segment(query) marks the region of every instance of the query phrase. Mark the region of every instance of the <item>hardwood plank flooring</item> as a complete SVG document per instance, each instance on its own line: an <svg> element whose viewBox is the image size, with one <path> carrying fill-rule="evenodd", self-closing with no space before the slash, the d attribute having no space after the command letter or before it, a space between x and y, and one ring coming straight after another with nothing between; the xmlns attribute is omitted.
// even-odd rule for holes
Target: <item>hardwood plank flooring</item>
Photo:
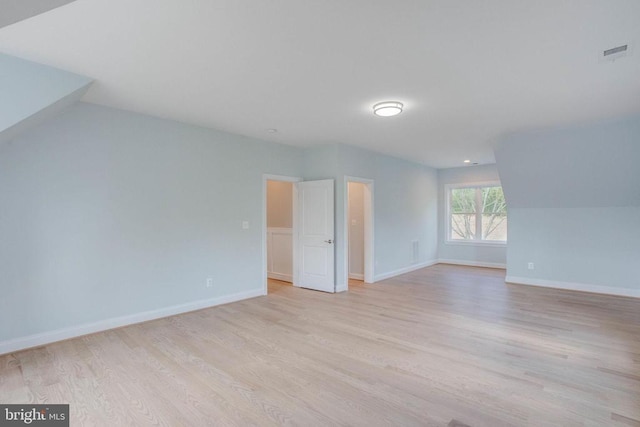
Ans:
<svg viewBox="0 0 640 427"><path fill-rule="evenodd" d="M640 426L640 299L617 297L505 284L503 270L438 265L371 285L353 280L349 292L333 295L296 288L282 282L270 281L268 296L248 300L78 338L0 357L0 403L71 403L71 426L124 426L289 425L312 426L349 425L446 426Z"/></svg>

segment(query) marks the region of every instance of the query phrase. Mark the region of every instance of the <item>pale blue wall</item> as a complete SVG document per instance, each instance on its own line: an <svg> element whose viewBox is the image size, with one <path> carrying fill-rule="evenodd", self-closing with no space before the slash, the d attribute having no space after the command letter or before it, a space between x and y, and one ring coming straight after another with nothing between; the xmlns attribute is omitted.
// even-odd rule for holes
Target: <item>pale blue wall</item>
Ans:
<svg viewBox="0 0 640 427"><path fill-rule="evenodd" d="M550 208L640 206L640 116L593 124L515 134L505 137L498 145L495 152L499 171L510 208Z"/></svg>
<svg viewBox="0 0 640 427"><path fill-rule="evenodd" d="M637 268L640 257L640 207L611 207L607 208L516 208L509 210L509 219L511 223L508 263L508 276L557 282L564 282L616 288L640 290L640 273ZM527 262L534 262L535 270L528 270Z"/></svg>
<svg viewBox="0 0 640 427"><path fill-rule="evenodd" d="M0 341L32 335L138 313L262 289L262 173L305 177L309 179L336 178L336 240L344 237L344 174L375 179L376 275L411 266L411 240L420 240L421 262L435 259L437 246L437 173L431 168L348 146L332 145L304 150L81 102L49 121L25 132L12 141L0 145L0 294ZM336 268L339 281L344 273L342 246L338 243ZM215 280L212 288L204 287L208 276ZM242 230L242 220L250 221L250 229Z"/></svg>
<svg viewBox="0 0 640 427"><path fill-rule="evenodd" d="M509 208L509 235L507 276L532 281L561 282L640 291L640 275L637 270L637 263L640 258L640 152L640 116L621 120L511 135L505 138L498 146L495 154ZM528 270L527 262L534 262L534 270Z"/></svg>
<svg viewBox="0 0 640 427"><path fill-rule="evenodd" d="M482 182L500 181L498 170L495 164L442 169L438 170L438 237L438 258L444 261L487 265L492 266L506 266L506 245L492 246L464 243L448 243L445 227L445 186L449 184L470 184ZM509 224L512 219L508 218Z"/></svg>
<svg viewBox="0 0 640 427"><path fill-rule="evenodd" d="M302 155L299 149L88 104L78 104L56 118L23 134L14 141L0 145L0 341L174 305L262 289L262 173L301 176ZM214 288L204 287L207 276L214 278ZM241 220L250 221L250 230L241 229Z"/></svg>
<svg viewBox="0 0 640 427"><path fill-rule="evenodd" d="M0 53L0 142L9 139L5 134L22 122L36 115L43 119L42 111L59 103L65 107L79 100L91 83L92 79L65 71ZM11 132L10 138L17 133Z"/></svg>

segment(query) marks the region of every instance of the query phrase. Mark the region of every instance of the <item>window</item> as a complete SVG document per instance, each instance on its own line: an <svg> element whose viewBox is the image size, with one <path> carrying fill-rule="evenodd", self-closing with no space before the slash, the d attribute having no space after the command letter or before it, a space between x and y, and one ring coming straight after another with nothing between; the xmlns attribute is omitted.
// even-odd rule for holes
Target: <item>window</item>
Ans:
<svg viewBox="0 0 640 427"><path fill-rule="evenodd" d="M475 185L447 186L448 227L448 242L458 242L507 243L507 214L505 198L501 187L498 182L489 184Z"/></svg>

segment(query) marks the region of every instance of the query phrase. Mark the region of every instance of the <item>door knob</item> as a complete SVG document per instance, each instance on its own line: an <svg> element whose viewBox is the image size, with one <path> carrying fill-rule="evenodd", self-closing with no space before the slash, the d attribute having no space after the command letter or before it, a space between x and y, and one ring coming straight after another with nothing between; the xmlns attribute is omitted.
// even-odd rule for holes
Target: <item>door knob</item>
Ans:
<svg viewBox="0 0 640 427"><path fill-rule="evenodd" d="M331 239L327 240L323 241L330 244L333 243L333 240Z"/></svg>

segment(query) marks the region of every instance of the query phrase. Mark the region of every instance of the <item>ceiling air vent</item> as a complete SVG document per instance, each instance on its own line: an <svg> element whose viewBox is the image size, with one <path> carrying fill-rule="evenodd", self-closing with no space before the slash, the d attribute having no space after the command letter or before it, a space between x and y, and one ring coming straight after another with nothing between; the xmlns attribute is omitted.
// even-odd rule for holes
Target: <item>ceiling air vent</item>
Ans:
<svg viewBox="0 0 640 427"><path fill-rule="evenodd" d="M619 58L626 56L630 51L630 47L627 43L619 46L608 49L601 51L601 55L600 57L602 61L614 61Z"/></svg>
<svg viewBox="0 0 640 427"><path fill-rule="evenodd" d="M626 52L628 47L628 45L623 45L614 48L608 49L603 52L603 56L607 57L608 56L617 54L622 52Z"/></svg>

